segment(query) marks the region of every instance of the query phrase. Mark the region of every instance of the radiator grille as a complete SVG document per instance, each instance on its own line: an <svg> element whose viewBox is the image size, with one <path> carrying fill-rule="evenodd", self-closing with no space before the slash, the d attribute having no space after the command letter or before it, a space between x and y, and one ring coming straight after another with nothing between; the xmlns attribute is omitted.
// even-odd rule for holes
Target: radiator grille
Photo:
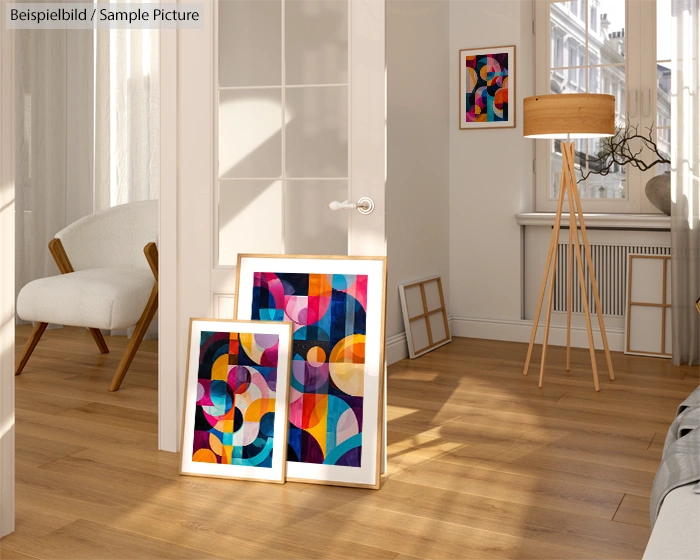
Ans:
<svg viewBox="0 0 700 560"><path fill-rule="evenodd" d="M626 303L627 290L626 286L628 254L670 255L670 247L603 245L591 245L591 254L597 280L603 315L624 316L626 312ZM568 243L559 243L558 247L554 293L554 311L567 312L567 307L568 256L569 248ZM574 250L573 255L572 313L583 313L583 306L579 284L578 269ZM583 246L581 246L581 254L583 261L583 269L587 287L587 297L592 314L597 312L594 300Z"/></svg>

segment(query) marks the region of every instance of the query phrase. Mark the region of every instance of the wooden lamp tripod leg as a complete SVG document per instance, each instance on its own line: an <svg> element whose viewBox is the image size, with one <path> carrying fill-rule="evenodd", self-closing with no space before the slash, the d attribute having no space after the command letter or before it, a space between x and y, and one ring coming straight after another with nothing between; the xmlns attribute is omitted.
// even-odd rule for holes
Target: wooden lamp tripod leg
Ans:
<svg viewBox="0 0 700 560"><path fill-rule="evenodd" d="M575 214L571 197L569 195L568 200L570 220L569 231L568 253L567 258L568 262L567 271L567 331L566 354L566 372L570 371L571 323L572 301L573 267L573 245L574 241L573 237L576 226Z"/></svg>
<svg viewBox="0 0 700 560"><path fill-rule="evenodd" d="M533 323L529 345L524 368L523 374L527 375L530 363L546 288L548 278L551 270L552 280L550 287L549 308L546 321L540 377L540 388L542 383L542 378L546 353L547 337L549 326L549 320L551 313L551 299L553 282L555 273L556 256L565 191L564 173L562 173L559 190L559 195L558 206L548 252L547 260L539 294L535 315L533 319Z"/></svg>
<svg viewBox="0 0 700 560"><path fill-rule="evenodd" d="M615 379L608 342L602 312L592 258L582 208L581 201L577 189L573 188L574 199L577 209L583 242L584 250L588 267L596 309L609 375L611 380ZM569 172L575 178L573 160L573 156L569 161ZM573 154L573 143L570 150Z"/></svg>
<svg viewBox="0 0 700 560"><path fill-rule="evenodd" d="M586 323L595 390L600 391L595 353L595 349L592 330L585 279L583 271L583 262L578 240L578 229L576 232L576 240L574 247L578 269L578 274L581 292L584 315ZM574 154L573 143L563 144L562 154L564 158L565 172L567 179L567 186L569 194L570 206L575 203L578 198L573 179L575 176L573 173L573 162ZM573 210L570 214L570 227L575 229L576 223ZM577 206L580 213L580 204Z"/></svg>

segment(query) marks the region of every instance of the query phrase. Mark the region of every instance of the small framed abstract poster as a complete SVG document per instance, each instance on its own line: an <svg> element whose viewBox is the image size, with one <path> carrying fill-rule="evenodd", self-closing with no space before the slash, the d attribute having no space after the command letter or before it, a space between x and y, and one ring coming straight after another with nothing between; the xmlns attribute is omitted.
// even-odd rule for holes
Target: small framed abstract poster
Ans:
<svg viewBox="0 0 700 560"><path fill-rule="evenodd" d="M190 326L182 437L181 474L231 478L283 483L285 479L288 396L292 327L287 323L278 323L208 319L191 319Z"/></svg>
<svg viewBox="0 0 700 560"><path fill-rule="evenodd" d="M460 129L499 128L516 127L515 110L515 46L506 46L459 50L459 103Z"/></svg>
<svg viewBox="0 0 700 560"><path fill-rule="evenodd" d="M376 488L380 485L380 460L384 365L386 278L386 259L382 257L352 257L239 255L235 306L237 318L272 321L290 321L293 325L292 360L290 383L287 465L287 480Z"/></svg>

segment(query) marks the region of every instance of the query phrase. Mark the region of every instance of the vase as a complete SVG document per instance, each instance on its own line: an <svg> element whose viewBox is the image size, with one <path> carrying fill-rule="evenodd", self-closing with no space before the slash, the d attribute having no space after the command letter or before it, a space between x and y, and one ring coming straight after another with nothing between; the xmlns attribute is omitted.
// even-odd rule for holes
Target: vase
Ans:
<svg viewBox="0 0 700 560"><path fill-rule="evenodd" d="M645 189L645 193L649 201L658 209L667 215L671 216L671 183L670 172L667 171L652 178L646 183Z"/></svg>

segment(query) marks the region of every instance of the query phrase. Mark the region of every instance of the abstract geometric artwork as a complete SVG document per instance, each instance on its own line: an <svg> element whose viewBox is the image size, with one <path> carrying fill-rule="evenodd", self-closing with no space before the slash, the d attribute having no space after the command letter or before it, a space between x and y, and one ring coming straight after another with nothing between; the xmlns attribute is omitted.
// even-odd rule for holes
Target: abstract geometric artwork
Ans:
<svg viewBox="0 0 700 560"><path fill-rule="evenodd" d="M288 445L287 461L357 467L361 465L364 360L367 286L367 275L311 274L256 272L254 276L252 311L252 320L292 321L293 325L292 361Z"/></svg>
<svg viewBox="0 0 700 560"><path fill-rule="evenodd" d="M181 468L181 473L284 482L285 471L287 399L291 342L291 325L283 323L271 323L193 319L190 326L190 340Z"/></svg>
<svg viewBox="0 0 700 560"><path fill-rule="evenodd" d="M460 129L476 128L515 127L514 105L515 101L514 73L515 69L515 46L465 50L460 50Z"/></svg>
<svg viewBox="0 0 700 560"><path fill-rule="evenodd" d="M383 260L308 258L258 258L259 263L251 266L249 255L239 260L238 315L266 321L290 321L293 327L287 459L288 477L301 479L374 486L377 482L377 428L380 385L378 339L383 336Z"/></svg>

